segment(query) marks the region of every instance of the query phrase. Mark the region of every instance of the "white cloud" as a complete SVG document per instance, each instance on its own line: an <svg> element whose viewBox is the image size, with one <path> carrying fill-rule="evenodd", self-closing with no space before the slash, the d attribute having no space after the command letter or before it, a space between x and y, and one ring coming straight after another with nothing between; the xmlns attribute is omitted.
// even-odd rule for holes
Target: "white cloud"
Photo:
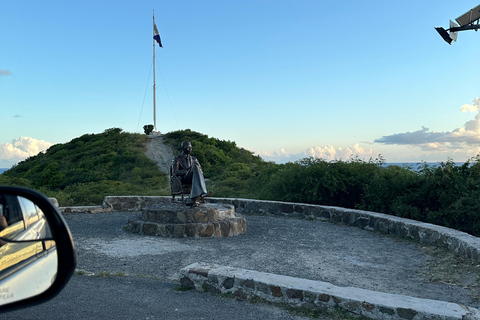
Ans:
<svg viewBox="0 0 480 320"><path fill-rule="evenodd" d="M473 112L478 111L480 110L480 98L476 97L473 101L473 105L465 104L461 106L461 112L465 112L469 111Z"/></svg>
<svg viewBox="0 0 480 320"><path fill-rule="evenodd" d="M467 122L462 126L451 131L443 132L430 131L428 128L424 127L420 130L414 132L398 133L376 139L375 142L390 145L403 145L416 146L420 148L424 151L448 151L455 153L465 153L466 150L472 151L477 150L480 143L480 98L476 97L473 101L472 105L465 104L460 108L462 112L478 112L474 119Z"/></svg>
<svg viewBox="0 0 480 320"><path fill-rule="evenodd" d="M376 156L377 154L371 149L365 149L357 143L352 146L344 148L340 147L336 148L330 145L311 147L304 151L299 153L288 153L283 149L278 152L263 152L259 154L264 160L273 161L277 163L281 163L292 162L303 158L310 157L320 158L328 161L337 160L347 160L355 156L362 158L367 160Z"/></svg>
<svg viewBox="0 0 480 320"><path fill-rule="evenodd" d="M46 150L54 144L43 140L39 140L29 137L21 137L16 139L12 140L12 143L7 143L0 145L0 162L14 164L27 158L35 155Z"/></svg>

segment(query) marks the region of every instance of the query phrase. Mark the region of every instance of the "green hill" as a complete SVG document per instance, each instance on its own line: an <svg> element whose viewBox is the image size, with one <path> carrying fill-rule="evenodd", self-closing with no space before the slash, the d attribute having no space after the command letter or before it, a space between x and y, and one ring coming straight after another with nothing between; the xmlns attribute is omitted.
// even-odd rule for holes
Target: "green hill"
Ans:
<svg viewBox="0 0 480 320"><path fill-rule="evenodd" d="M190 130L169 132L162 136L163 142L171 147L179 155L181 142L188 140L193 144L193 155L197 157L203 168L208 190L214 192L215 197L235 197L318 204L375 211L450 227L480 236L480 155L459 166L450 160L437 166L422 164L418 170L399 166L385 166L383 158L366 161L356 158L346 160L330 161L314 158L306 158L292 163L280 164L265 161L251 152L237 146L235 142L221 140ZM54 145L45 152L21 162L0 176L0 184L24 186L39 190L48 196L57 198L61 206L76 205L100 205L106 195L169 195L169 184L167 175L146 154L148 139L146 135L127 133L118 128L111 128L99 134L86 134L67 143Z"/></svg>
<svg viewBox="0 0 480 320"><path fill-rule="evenodd" d="M144 154L146 135L127 133L118 128L111 128L99 134L86 134L67 143L54 145L45 152L29 158L21 162L0 176L0 183L27 186L41 191L49 196L56 197L62 205L96 205L101 204L104 196L109 194L122 195L139 193L152 195L164 192L168 185L167 176Z"/></svg>
<svg viewBox="0 0 480 320"><path fill-rule="evenodd" d="M145 155L147 140L147 135L123 132L121 128L110 128L99 134L86 134L67 143L54 145L45 152L25 160L0 175L0 184L25 186L39 190L49 196L58 198L60 205L99 205L106 195L169 195L169 184L167 175L159 169L155 163ZM189 130L170 132L163 137L166 144L170 145L176 154L181 152L180 147L181 141L190 140L194 147L194 154L202 165L209 189L215 189L215 195L228 195L241 184L236 178L247 178L258 172L264 166L269 164L245 149L238 148L234 142L220 140Z"/></svg>

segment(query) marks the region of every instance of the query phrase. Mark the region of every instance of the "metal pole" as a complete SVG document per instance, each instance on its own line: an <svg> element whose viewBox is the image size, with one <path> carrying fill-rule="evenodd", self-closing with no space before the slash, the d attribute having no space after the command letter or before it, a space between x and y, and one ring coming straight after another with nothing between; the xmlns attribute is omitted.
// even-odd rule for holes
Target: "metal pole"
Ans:
<svg viewBox="0 0 480 320"><path fill-rule="evenodd" d="M157 131L156 124L156 90L155 71L155 38L154 40L152 36L153 42L153 105L154 125L154 129L155 133ZM153 13L153 26L152 30L154 30L155 25L154 14L154 10Z"/></svg>

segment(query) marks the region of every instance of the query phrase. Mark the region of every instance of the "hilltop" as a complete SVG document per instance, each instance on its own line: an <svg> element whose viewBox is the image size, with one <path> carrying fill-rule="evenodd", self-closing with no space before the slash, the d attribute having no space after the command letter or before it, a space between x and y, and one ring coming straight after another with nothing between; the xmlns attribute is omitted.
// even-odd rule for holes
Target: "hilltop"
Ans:
<svg viewBox="0 0 480 320"><path fill-rule="evenodd" d="M167 174L174 154L179 154L181 141L190 140L194 147L194 154L199 160L208 179L209 188L215 187L220 195L223 184L219 181L231 175L231 171L250 171L266 163L261 158L242 148L238 148L234 142L221 140L190 130L174 131L161 136L147 136L143 134L128 133L119 128L112 128L98 134L85 134L66 143L53 145L45 152L26 159L0 175L0 184L25 186L39 190L49 196L57 198L61 205L95 205L101 203L105 195L169 195L169 184Z"/></svg>

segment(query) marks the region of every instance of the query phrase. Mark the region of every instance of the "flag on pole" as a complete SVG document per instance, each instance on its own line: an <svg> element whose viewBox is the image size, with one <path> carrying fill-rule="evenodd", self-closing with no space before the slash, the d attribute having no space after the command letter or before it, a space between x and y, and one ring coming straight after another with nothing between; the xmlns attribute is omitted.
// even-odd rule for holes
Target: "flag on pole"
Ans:
<svg viewBox="0 0 480 320"><path fill-rule="evenodd" d="M154 27L153 34L154 32L153 39L160 45L158 46L163 48L160 36L156 25L154 21Z"/></svg>

